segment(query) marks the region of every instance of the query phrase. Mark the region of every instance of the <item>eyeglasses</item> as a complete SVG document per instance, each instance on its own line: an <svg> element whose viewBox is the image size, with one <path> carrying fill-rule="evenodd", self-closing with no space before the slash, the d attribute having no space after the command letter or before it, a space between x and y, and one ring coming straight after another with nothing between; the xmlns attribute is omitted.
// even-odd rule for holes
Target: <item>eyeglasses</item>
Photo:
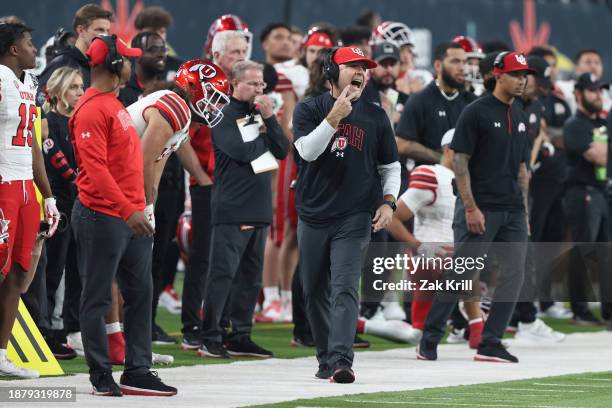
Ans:
<svg viewBox="0 0 612 408"><path fill-rule="evenodd" d="M264 82L253 81L244 82L249 86L265 88L268 85Z"/></svg>

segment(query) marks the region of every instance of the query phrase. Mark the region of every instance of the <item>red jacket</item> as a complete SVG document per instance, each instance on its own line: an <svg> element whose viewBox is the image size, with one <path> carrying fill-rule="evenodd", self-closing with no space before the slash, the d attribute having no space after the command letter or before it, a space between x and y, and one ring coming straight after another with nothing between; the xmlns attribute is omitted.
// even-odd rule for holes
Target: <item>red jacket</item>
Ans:
<svg viewBox="0 0 612 408"><path fill-rule="evenodd" d="M214 183L214 169L215 165L213 148L211 138L211 130L208 126L192 121L189 131L192 146L194 150L202 168L213 181ZM196 183L194 177L190 176L190 185L195 185Z"/></svg>
<svg viewBox="0 0 612 408"><path fill-rule="evenodd" d="M75 108L75 113L69 122L71 138L75 151L75 155L79 173L76 181L81 203L88 208L109 215L126 219L136 211L142 211L145 206L143 159L139 138L129 114L114 93L105 93L89 87Z"/></svg>

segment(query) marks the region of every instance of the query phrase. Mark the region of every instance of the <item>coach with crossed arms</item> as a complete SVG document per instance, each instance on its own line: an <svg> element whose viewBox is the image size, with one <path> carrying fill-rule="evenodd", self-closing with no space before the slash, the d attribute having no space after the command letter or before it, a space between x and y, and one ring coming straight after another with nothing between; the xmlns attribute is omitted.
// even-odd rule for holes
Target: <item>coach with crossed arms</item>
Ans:
<svg viewBox="0 0 612 408"><path fill-rule="evenodd" d="M308 317L311 323L319 367L316 377L342 383L354 382L355 377L351 368L353 357L352 347L358 314L358 289L363 253L368 244L373 223L374 232L387 227L391 221L400 184L400 168L393 130L384 110L369 102L359 99L366 83L366 70L376 67L376 63L368 58L357 48L344 47L329 51L324 60L324 73L332 86L331 91L297 104L293 120L297 163L299 167L296 200L299 218L298 227L299 261Z"/></svg>

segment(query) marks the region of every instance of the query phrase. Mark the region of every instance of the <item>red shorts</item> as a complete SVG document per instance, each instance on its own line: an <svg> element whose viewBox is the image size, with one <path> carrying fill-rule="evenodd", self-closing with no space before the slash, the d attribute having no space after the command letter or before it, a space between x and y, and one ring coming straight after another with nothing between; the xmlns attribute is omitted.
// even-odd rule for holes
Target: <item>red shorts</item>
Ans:
<svg viewBox="0 0 612 408"><path fill-rule="evenodd" d="M273 223L270 232L271 236L276 246L280 247L283 241L284 230L285 226L285 220L288 219L292 227L297 227L297 213L295 205L295 189L291 189L292 182L297 179L297 167L292 156L287 156L287 158L279 162L279 168L277 177L276 196L276 209L273 218Z"/></svg>
<svg viewBox="0 0 612 408"><path fill-rule="evenodd" d="M0 271L5 277L11 269L13 263L18 263L25 272L29 270L32 256L32 252L35 242L36 236L40 228L40 208L35 192L33 180L27 180L24 181L0 182L0 208L2 212L0 216L9 221L8 228L9 235L7 257L6 262L0 262L6 266Z"/></svg>

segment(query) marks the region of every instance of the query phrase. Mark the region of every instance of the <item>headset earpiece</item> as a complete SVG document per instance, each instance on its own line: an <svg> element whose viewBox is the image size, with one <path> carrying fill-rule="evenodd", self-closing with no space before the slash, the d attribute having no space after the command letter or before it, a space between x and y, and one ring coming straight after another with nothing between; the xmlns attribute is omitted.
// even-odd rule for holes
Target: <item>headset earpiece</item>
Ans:
<svg viewBox="0 0 612 408"><path fill-rule="evenodd" d="M494 68L496 68L502 70L504 69L504 57L510 52L506 51L503 51L505 52L500 52L496 57L494 61Z"/></svg>
<svg viewBox="0 0 612 408"><path fill-rule="evenodd" d="M117 39L117 36L113 34L112 36L99 36L98 38L102 39L106 44L109 50L105 60L105 67L111 72L117 75L120 75L123 65L123 58L117 51L116 43Z"/></svg>
<svg viewBox="0 0 612 408"><path fill-rule="evenodd" d="M335 47L327 50L324 56L323 67L323 72L325 78L333 83L337 82L339 78L339 68L338 64L334 60L334 55L339 48Z"/></svg>

